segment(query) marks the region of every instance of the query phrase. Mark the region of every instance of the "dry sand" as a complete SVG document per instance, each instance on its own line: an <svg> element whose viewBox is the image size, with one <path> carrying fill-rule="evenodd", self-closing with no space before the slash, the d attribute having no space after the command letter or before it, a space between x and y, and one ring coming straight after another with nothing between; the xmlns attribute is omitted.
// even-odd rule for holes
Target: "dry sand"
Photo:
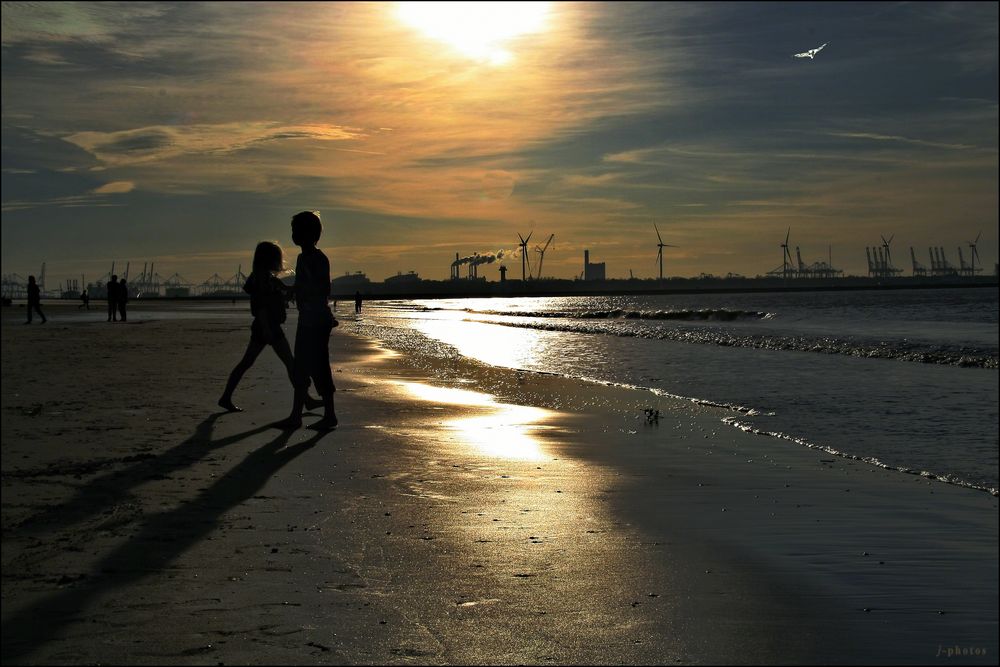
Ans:
<svg viewBox="0 0 1000 667"><path fill-rule="evenodd" d="M997 662L997 499L987 494L869 466L723 426L718 408L652 398L645 393L493 368L462 359L442 363L417 354L397 355L352 334L350 321L334 332L331 344L341 426L334 433L282 432L267 426L287 413L292 394L279 361L266 350L235 394L243 414L220 414L214 403L249 337L244 305L207 308L198 319L167 319L133 306L128 324L108 325L99 309L88 316L69 307L47 306L48 325L23 326L24 308L4 308L2 332L3 664L640 664L715 663L902 664ZM644 422L645 406L663 410L658 425Z"/></svg>

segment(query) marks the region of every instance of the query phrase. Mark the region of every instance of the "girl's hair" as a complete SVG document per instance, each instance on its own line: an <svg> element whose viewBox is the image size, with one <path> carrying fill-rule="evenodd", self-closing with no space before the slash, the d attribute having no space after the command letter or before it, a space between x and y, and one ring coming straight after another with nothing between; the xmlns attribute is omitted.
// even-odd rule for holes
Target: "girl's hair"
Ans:
<svg viewBox="0 0 1000 667"><path fill-rule="evenodd" d="M261 241L256 247L254 254L252 272L261 274L280 271L284 268L283 259L283 253L281 248L277 243L270 241Z"/></svg>

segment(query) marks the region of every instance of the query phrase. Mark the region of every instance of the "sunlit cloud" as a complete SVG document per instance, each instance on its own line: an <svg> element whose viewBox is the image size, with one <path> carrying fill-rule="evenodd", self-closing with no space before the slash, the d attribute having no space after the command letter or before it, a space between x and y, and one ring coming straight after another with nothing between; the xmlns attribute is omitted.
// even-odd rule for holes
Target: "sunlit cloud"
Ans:
<svg viewBox="0 0 1000 667"><path fill-rule="evenodd" d="M130 192L135 188L135 184L130 181L115 181L103 185L97 188L93 192L96 194L118 194Z"/></svg>
<svg viewBox="0 0 1000 667"><path fill-rule="evenodd" d="M358 133L347 128L331 125L284 125L273 122L254 122L211 125L159 126L112 132L81 132L64 137L65 140L88 151L108 166L118 166L169 159L184 154L206 155L236 152L265 142L299 140L328 141L341 141L358 138Z"/></svg>
<svg viewBox="0 0 1000 667"><path fill-rule="evenodd" d="M941 148L957 150L966 150L975 148L975 146L964 144L939 142L892 135L886 135L862 132L832 132L830 136L879 141L897 142L934 148Z"/></svg>

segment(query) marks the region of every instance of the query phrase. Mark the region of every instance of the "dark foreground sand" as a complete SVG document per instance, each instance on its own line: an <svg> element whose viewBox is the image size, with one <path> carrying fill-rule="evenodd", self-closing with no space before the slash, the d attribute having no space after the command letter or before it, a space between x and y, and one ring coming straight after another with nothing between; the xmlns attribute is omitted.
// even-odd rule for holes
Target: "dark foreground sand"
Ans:
<svg viewBox="0 0 1000 667"><path fill-rule="evenodd" d="M998 500L990 495L869 466L723 426L716 408L649 398L649 394L485 367L462 359L444 364L413 354L392 354L340 327L332 339L340 427L332 433L282 432L267 426L287 413L291 394L282 366L268 350L244 379L235 399L247 412L221 415L214 404L248 337L246 318L160 319L136 309L127 326L73 319L53 306L47 326L22 327L23 309L4 309L2 333L2 660L4 664L367 664L981 663L997 664ZM645 406L663 410L659 424L644 423Z"/></svg>

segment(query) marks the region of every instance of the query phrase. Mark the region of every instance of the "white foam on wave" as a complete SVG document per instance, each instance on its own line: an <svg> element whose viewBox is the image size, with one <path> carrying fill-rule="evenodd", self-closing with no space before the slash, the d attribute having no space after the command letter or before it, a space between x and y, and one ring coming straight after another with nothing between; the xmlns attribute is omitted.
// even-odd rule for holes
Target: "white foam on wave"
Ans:
<svg viewBox="0 0 1000 667"><path fill-rule="evenodd" d="M910 474L953 485L987 492L996 498L1000 493L996 488L974 484L953 475L941 474L899 466L893 466L875 457L860 456L841 451L829 446L810 442L802 438L783 433L760 429L751 424L739 421L737 417L725 417L721 421L726 424L742 431L764 436L790 441L812 449L816 449L841 458L858 461L884 469Z"/></svg>

